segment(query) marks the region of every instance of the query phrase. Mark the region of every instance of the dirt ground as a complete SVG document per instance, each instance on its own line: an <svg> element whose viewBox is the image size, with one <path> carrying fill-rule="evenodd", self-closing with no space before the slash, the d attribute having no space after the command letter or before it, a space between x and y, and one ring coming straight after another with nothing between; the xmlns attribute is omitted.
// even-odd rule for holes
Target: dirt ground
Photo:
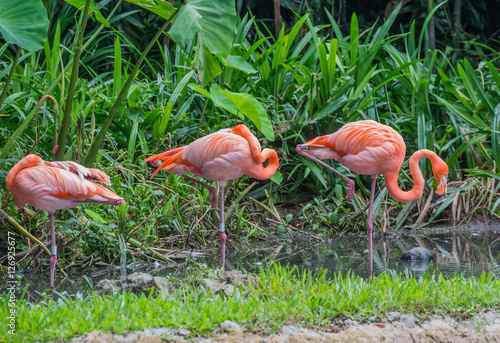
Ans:
<svg viewBox="0 0 500 343"><path fill-rule="evenodd" d="M206 337L195 336L188 329L147 329L143 331L118 335L96 331L74 339L69 342L74 343L137 343L155 343L166 342L185 343L189 342L206 343L220 342L265 343L273 343L332 342L396 342L400 343L411 342L447 342L451 343L470 342L500 342L500 312L489 311L463 321L458 321L450 317L436 316L428 320L420 322L412 315L391 312L386 314L384 318L373 318L373 322L361 323L346 319L336 332L330 332L290 325L283 326L278 333L270 335L263 335L245 330L245 328L233 322L227 321L222 323L220 328L212 336Z"/></svg>

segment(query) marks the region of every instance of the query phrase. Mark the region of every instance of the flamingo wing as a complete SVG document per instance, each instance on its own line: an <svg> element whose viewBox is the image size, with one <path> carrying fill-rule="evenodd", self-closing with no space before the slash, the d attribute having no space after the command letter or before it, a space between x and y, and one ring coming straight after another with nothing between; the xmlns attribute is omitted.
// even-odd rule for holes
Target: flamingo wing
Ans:
<svg viewBox="0 0 500 343"><path fill-rule="evenodd" d="M16 175L13 192L16 205L22 209L27 203L32 205L38 209L53 212L58 209L75 207L82 203L96 203L118 205L124 200L113 192L102 186L86 179L82 179L81 175L59 168L44 166L35 166L35 167L23 169Z"/></svg>
<svg viewBox="0 0 500 343"><path fill-rule="evenodd" d="M249 149L247 140L240 136L232 133L231 129L224 129L203 137L193 142L186 147L183 153L182 159L192 165L197 167L201 167L218 158L225 157L230 164L231 162L231 156L228 154L240 151L244 151Z"/></svg>
<svg viewBox="0 0 500 343"><path fill-rule="evenodd" d="M100 170L91 168L87 168L75 162L67 161L60 161L50 162L44 161L42 165L63 170L68 171L78 176L81 180L85 179L98 181L107 185L110 185L110 177Z"/></svg>
<svg viewBox="0 0 500 343"><path fill-rule="evenodd" d="M242 176L250 163L254 163L251 155L248 141L245 138L233 133L231 129L223 129L198 139L186 146L182 147L149 157L146 161L158 167L153 176L161 169L178 174L183 174L188 171L205 178L216 181L222 181L234 179ZM164 161L158 166L157 161Z"/></svg>
<svg viewBox="0 0 500 343"><path fill-rule="evenodd" d="M396 131L390 127L371 120L348 123L334 133L329 135L318 137L304 144L309 147L312 153L322 159L332 158L338 161L353 171L359 174L372 175L376 175L395 168L399 168L403 163L405 152L405 145L402 136Z"/></svg>

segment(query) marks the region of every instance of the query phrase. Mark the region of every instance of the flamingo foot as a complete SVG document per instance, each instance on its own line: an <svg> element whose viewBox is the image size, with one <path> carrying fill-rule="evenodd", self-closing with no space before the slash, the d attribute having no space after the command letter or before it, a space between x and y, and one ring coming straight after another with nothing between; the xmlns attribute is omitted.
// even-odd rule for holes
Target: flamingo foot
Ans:
<svg viewBox="0 0 500 343"><path fill-rule="evenodd" d="M345 198L346 201L350 201L353 197L355 192L355 182L353 180L349 180L347 181L348 185L348 190L347 194Z"/></svg>
<svg viewBox="0 0 500 343"><path fill-rule="evenodd" d="M227 237L225 233L226 232L219 232L220 239L221 243L221 264L223 270L225 266L225 245Z"/></svg>
<svg viewBox="0 0 500 343"><path fill-rule="evenodd" d="M50 286L52 289L54 285L55 267L57 259L57 255L51 255L50 260Z"/></svg>

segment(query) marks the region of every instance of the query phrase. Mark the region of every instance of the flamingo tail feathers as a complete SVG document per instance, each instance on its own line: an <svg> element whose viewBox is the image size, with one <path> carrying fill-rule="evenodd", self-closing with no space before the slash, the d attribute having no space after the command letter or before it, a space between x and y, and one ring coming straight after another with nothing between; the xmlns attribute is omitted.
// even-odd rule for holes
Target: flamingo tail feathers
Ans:
<svg viewBox="0 0 500 343"><path fill-rule="evenodd" d="M152 174L151 178L155 176L161 169L168 171L180 164L182 164L182 159L183 151L186 147L180 147L175 149L162 153L152 156L144 160L144 162L149 162L153 167L158 167L156 171ZM162 161L162 164L158 163L158 161Z"/></svg>
<svg viewBox="0 0 500 343"><path fill-rule="evenodd" d="M119 196L110 190L98 184L94 184L95 186L95 190L89 191L85 196L75 197L74 200L76 202L87 203L106 204L118 206L123 203L123 198Z"/></svg>

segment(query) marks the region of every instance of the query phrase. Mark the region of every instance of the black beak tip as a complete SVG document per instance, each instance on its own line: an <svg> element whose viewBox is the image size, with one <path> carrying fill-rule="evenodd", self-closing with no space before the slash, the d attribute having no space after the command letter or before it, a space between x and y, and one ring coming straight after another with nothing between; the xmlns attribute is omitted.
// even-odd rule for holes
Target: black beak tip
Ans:
<svg viewBox="0 0 500 343"><path fill-rule="evenodd" d="M436 193L431 201L431 203L435 203L436 202L441 198L444 196L444 192L443 194L438 194Z"/></svg>

